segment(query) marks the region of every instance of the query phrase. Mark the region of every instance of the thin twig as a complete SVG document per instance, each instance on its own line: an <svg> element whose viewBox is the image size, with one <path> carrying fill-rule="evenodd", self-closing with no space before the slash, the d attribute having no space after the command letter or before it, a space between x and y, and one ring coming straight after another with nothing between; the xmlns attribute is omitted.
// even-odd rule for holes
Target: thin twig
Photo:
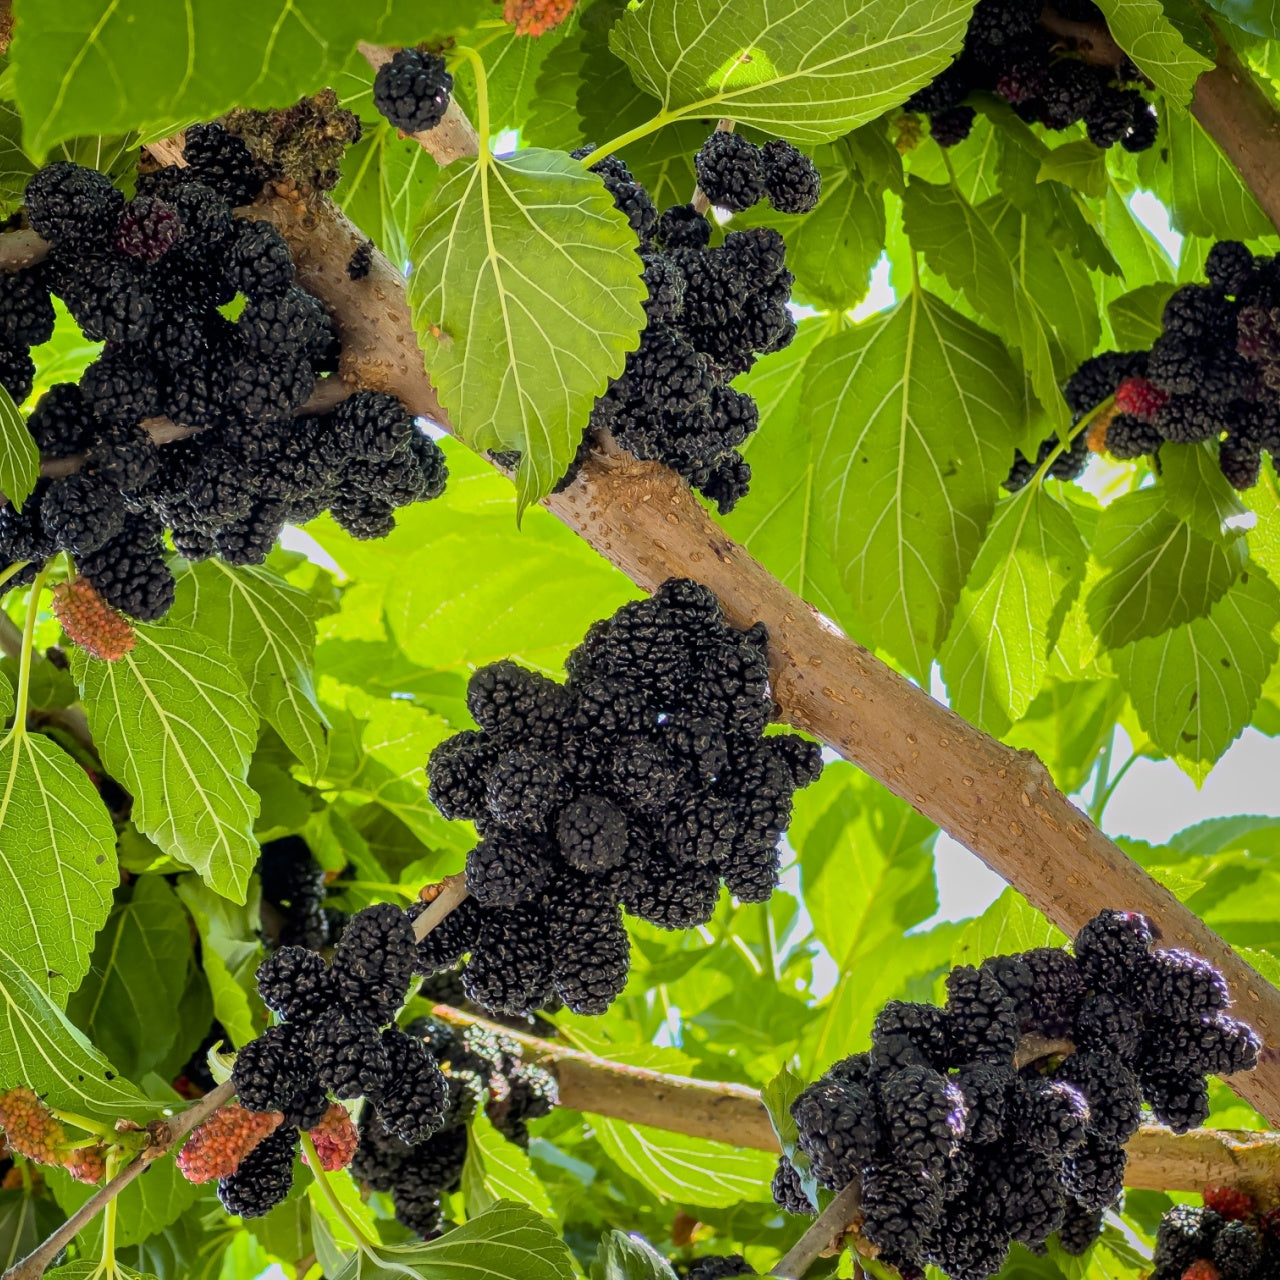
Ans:
<svg viewBox="0 0 1280 1280"><path fill-rule="evenodd" d="M697 213L705 215L711 207L711 202L696 184L690 203ZM717 121L715 132L733 132L736 123L731 119L722 118Z"/></svg>
<svg viewBox="0 0 1280 1280"><path fill-rule="evenodd" d="M4 1273L3 1280L38 1280L64 1247L100 1212L157 1159L165 1155L193 1129L234 1096L234 1089L229 1081L217 1087L194 1104L171 1119L152 1122L147 1128L152 1140L124 1169L102 1187L32 1252Z"/></svg>
<svg viewBox="0 0 1280 1280"><path fill-rule="evenodd" d="M856 1178L837 1194L796 1243L775 1266L771 1274L789 1280L799 1280L820 1257L839 1250L845 1237L858 1220L860 1205L860 1181Z"/></svg>
<svg viewBox="0 0 1280 1280"><path fill-rule="evenodd" d="M469 896L464 873L459 873L444 878L435 889L435 894L430 899L430 907L413 923L416 940L421 941Z"/></svg>

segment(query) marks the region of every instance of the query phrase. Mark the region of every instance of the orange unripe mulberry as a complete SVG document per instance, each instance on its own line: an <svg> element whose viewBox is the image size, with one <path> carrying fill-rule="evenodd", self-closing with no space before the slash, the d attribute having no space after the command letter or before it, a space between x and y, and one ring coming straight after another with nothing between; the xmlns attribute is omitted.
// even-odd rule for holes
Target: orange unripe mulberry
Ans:
<svg viewBox="0 0 1280 1280"><path fill-rule="evenodd" d="M137 642L132 624L123 616L104 602L88 579L78 577L58 585L53 592L53 611L67 635L76 645L93 657L108 661L115 661L131 650Z"/></svg>
<svg viewBox="0 0 1280 1280"><path fill-rule="evenodd" d="M66 1153L65 1167L72 1177L84 1183L95 1184L102 1180L106 1173L106 1149L101 1143L93 1146L82 1148Z"/></svg>
<svg viewBox="0 0 1280 1280"><path fill-rule="evenodd" d="M281 1112L252 1112L235 1103L221 1108L191 1133L177 1157L177 1164L184 1177L192 1183L203 1183L235 1174L242 1161L260 1142L276 1130L284 1120Z"/></svg>
<svg viewBox="0 0 1280 1280"><path fill-rule="evenodd" d="M315 1147L322 1169L327 1172L333 1172L346 1167L353 1158L359 1138L358 1131L347 1110L338 1103L331 1105L319 1125L309 1131L309 1135Z"/></svg>
<svg viewBox="0 0 1280 1280"><path fill-rule="evenodd" d="M517 35L539 36L561 24L574 9L576 0L506 0L504 11L504 20L514 26Z"/></svg>
<svg viewBox="0 0 1280 1280"><path fill-rule="evenodd" d="M46 1106L32 1090L24 1086L18 1086L0 1095L0 1124L10 1149L32 1160L46 1164L63 1164L63 1153L58 1149L67 1142L65 1131Z"/></svg>

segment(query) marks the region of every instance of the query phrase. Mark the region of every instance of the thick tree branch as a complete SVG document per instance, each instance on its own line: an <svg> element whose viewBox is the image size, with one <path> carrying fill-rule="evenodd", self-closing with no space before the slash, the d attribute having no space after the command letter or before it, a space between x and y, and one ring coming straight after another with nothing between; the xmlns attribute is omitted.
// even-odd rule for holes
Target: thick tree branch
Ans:
<svg viewBox="0 0 1280 1280"><path fill-rule="evenodd" d="M859 1221L860 1201L860 1181L854 1180L837 1194L796 1243L775 1266L771 1274L786 1280L799 1280L821 1256L839 1251L845 1238Z"/></svg>
<svg viewBox="0 0 1280 1280"><path fill-rule="evenodd" d="M16 1263L4 1273L3 1280L38 1280L63 1248L102 1210L157 1159L169 1153L194 1128L234 1096L234 1090L229 1081L209 1092L192 1106L169 1119L157 1121L148 1126L150 1142L129 1165L103 1186L31 1253Z"/></svg>
<svg viewBox="0 0 1280 1280"><path fill-rule="evenodd" d="M561 1104L567 1108L750 1149L777 1152L780 1147L759 1092L749 1086L700 1080L629 1065L494 1024L448 1005L435 1005L432 1014L455 1025L477 1025L511 1036L520 1042L525 1059L547 1068L557 1079ZM1208 1184L1220 1183L1256 1190L1275 1185L1280 1176L1280 1134L1198 1130L1179 1136L1158 1125L1144 1126L1128 1145L1127 1186L1137 1189L1198 1191ZM1071 1048L1062 1042L1025 1039L1017 1058L1021 1063Z"/></svg>

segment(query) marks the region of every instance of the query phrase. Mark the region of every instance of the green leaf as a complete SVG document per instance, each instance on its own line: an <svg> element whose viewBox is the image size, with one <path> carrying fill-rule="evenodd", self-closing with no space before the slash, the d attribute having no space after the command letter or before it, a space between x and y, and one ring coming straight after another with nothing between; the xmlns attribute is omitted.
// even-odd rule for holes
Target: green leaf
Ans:
<svg viewBox="0 0 1280 1280"><path fill-rule="evenodd" d="M463 1189L470 1215L481 1212L497 1201L504 1200L526 1205L545 1218L556 1220L556 1215L546 1189L534 1172L527 1152L499 1132L480 1109L469 1124L468 1147L463 1176Z"/></svg>
<svg viewBox="0 0 1280 1280"><path fill-rule="evenodd" d="M1120 349L1131 350L1149 348L1163 331L1162 315L1164 307L1176 286L1171 282L1161 282L1142 286L1113 298L1107 305L1107 313L1115 340Z"/></svg>
<svg viewBox="0 0 1280 1280"><path fill-rule="evenodd" d="M252 831L259 799L245 781L259 723L242 677L220 645L194 631L166 625L138 626L136 647L116 662L98 662L76 651L72 663L95 740L105 764L134 797L133 819L139 829L174 858L197 870L217 892L243 903L250 873L259 853Z"/></svg>
<svg viewBox="0 0 1280 1280"><path fill-rule="evenodd" d="M568 651L579 642L591 622L639 595L629 580L540 507L527 510L519 530L512 520L510 483L461 445L446 442L450 467L449 500L443 503L421 503L401 510L391 536L373 543L350 538L327 518L308 526L321 544L353 579L381 591L370 611L384 610L388 626L405 657L427 669L468 668L510 657L548 672L558 672Z"/></svg>
<svg viewBox="0 0 1280 1280"><path fill-rule="evenodd" d="M1059 788L1069 795L1083 785L1110 735L1125 702L1124 694L1115 679L1071 680L1051 679L1034 701L1026 714L1005 736L1005 741L1016 748L1032 751L1045 763Z"/></svg>
<svg viewBox="0 0 1280 1280"><path fill-rule="evenodd" d="M799 794L788 840L800 855L803 896L817 936L842 972L852 972L875 956L881 949L934 914L937 908L932 847L937 827L873 779L842 761L826 767L819 781ZM850 895L851 884L862 888L857 898Z"/></svg>
<svg viewBox="0 0 1280 1280"><path fill-rule="evenodd" d="M1001 343L928 294L915 289L892 310L823 342L810 362L803 400L813 423L815 468L822 487L815 494L830 550L869 634L917 676L925 674L943 636L991 513L997 484L1005 474L1021 405L1011 389L1019 382Z"/></svg>
<svg viewBox="0 0 1280 1280"><path fill-rule="evenodd" d="M1067 939L1041 913L1031 906L1014 889L1006 889L982 915L967 925L956 947L956 963L976 964L991 955L1006 954L1047 946L1061 946Z"/></svg>
<svg viewBox="0 0 1280 1280"><path fill-rule="evenodd" d="M310 1202L306 1196L292 1196L262 1217L246 1221L245 1225L268 1253L286 1263L293 1263L313 1252L312 1213Z"/></svg>
<svg viewBox="0 0 1280 1280"><path fill-rule="evenodd" d="M1084 138L1054 148L1041 161L1036 177L1037 181L1059 181L1092 198L1098 199L1104 195L1107 187L1106 153Z"/></svg>
<svg viewBox="0 0 1280 1280"><path fill-rule="evenodd" d="M87 972L95 936L111 909L111 893L118 880L114 832L110 817L83 768L46 736L23 732L0 741L0 902L0 947L21 964L34 981L63 1004Z"/></svg>
<svg viewBox="0 0 1280 1280"><path fill-rule="evenodd" d="M221 641L245 678L251 703L315 779L322 773L328 751L327 726L320 711L313 683L315 638L314 605L307 594L262 566L232 567L216 557L191 566L177 575L175 601L167 620L175 625L185 626Z"/></svg>
<svg viewBox="0 0 1280 1280"><path fill-rule="evenodd" d="M1112 655L1113 665L1133 704L1140 723L1158 747L1199 784L1250 721L1265 679L1280 653L1274 632L1280 617L1280 590L1254 565L1215 603L1209 614L1156 637L1141 640Z"/></svg>
<svg viewBox="0 0 1280 1280"><path fill-rule="evenodd" d="M928 265L962 293L977 312L988 319L1019 351L1036 396L1053 425L1066 426L1066 407L1059 390L1049 339L1052 328L1047 314L1030 295L1008 254L982 214L950 188L914 181L908 185L903 208L904 223L913 248L922 252Z"/></svg>
<svg viewBox="0 0 1280 1280"><path fill-rule="evenodd" d="M1160 143L1142 154L1137 161L1138 179L1168 206L1172 225L1178 232L1220 239L1246 239L1273 234L1274 228L1226 156L1190 113L1162 111Z"/></svg>
<svg viewBox="0 0 1280 1280"><path fill-rule="evenodd" d="M828 550L823 510L814 505L816 474L812 445L814 424L802 394L809 358L816 346L841 328L838 316L802 319L795 341L783 351L766 356L734 385L756 399L761 428L748 437L741 450L753 468L750 501L741 502L719 522L785 585L851 631L858 627L835 563Z"/></svg>
<svg viewBox="0 0 1280 1280"><path fill-rule="evenodd" d="M386 4L377 11L343 4L264 6L252 0L232 0L217 11L138 0L70 0L56 8L31 4L19 23L11 54L27 149L39 160L58 142L79 136L143 130L158 138L187 121L215 118L234 106L264 108L286 106L335 78L359 39L399 45L455 31L454 22L433 21L417 4ZM450 6L450 18L464 26L474 19L465 6Z"/></svg>
<svg viewBox="0 0 1280 1280"><path fill-rule="evenodd" d="M189 919L164 878L146 875L135 881L130 898L116 906L97 939L91 970L68 1003L68 1014L127 1077L140 1079L164 1059L179 1029L173 1015L185 987L192 954Z"/></svg>
<svg viewBox="0 0 1280 1280"><path fill-rule="evenodd" d="M750 0L710 9L670 0L648 0L628 9L611 34L611 48L626 62L638 84L659 99L664 113L671 116L728 116L743 124L805 142L830 141L898 104L944 69L960 45L973 4L966 0L784 0Z"/></svg>
<svg viewBox="0 0 1280 1280"><path fill-rule="evenodd" d="M64 1219L57 1207L46 1195L37 1195L25 1188L0 1191L0 1273L7 1270L33 1250L59 1226Z"/></svg>
<svg viewBox="0 0 1280 1280"><path fill-rule="evenodd" d="M1189 102L1195 82L1202 73L1213 68L1213 62L1190 46L1168 18L1159 0L1098 0L1109 28L1116 41L1158 89L1181 108ZM1163 122L1170 113L1161 113Z"/></svg>
<svg viewBox="0 0 1280 1280"><path fill-rule="evenodd" d="M732 1147L726 1144L622 1122L599 1115L592 1120L597 1139L610 1158L656 1196L689 1205L724 1208L744 1200L768 1199L774 1159L765 1153Z"/></svg>
<svg viewBox="0 0 1280 1280"><path fill-rule="evenodd" d="M590 1273L591 1280L676 1280L676 1275L669 1262L642 1238L615 1229L602 1236Z"/></svg>
<svg viewBox="0 0 1280 1280"><path fill-rule="evenodd" d="M1111 503L1100 516L1093 551L1104 572L1084 601L1090 624L1103 647L1115 650L1138 639L1154 636L1207 613L1240 575L1248 553L1245 540L1236 536L1224 541L1205 538L1169 509L1164 494L1155 488L1127 494Z"/></svg>
<svg viewBox="0 0 1280 1280"><path fill-rule="evenodd" d="M188 875L180 878L177 885L178 895L190 912L201 938L201 962L209 984L215 1016L227 1033L232 1046L239 1048L260 1034L261 1003L258 999L254 979L258 966L265 954L258 935L259 924L257 904L241 905L229 902L213 892L197 878Z"/></svg>
<svg viewBox="0 0 1280 1280"><path fill-rule="evenodd" d="M1241 520L1247 509L1241 502L1239 494L1224 477L1217 461L1217 450L1213 443L1191 445L1173 445L1161 449L1161 482L1169 508L1199 533L1212 540L1239 537L1243 527Z"/></svg>
<svg viewBox="0 0 1280 1280"><path fill-rule="evenodd" d="M769 1121L778 1137L778 1142L784 1151L795 1146L800 1131L791 1115L791 1105L805 1090L805 1081L788 1067L784 1067L760 1092L760 1099L769 1115Z"/></svg>
<svg viewBox="0 0 1280 1280"><path fill-rule="evenodd" d="M101 1273L100 1263L95 1259L87 1258L74 1261L45 1273L53 1280L88 1280ZM127 1266L116 1264L113 1268L113 1274L121 1280L155 1280L154 1277L133 1270Z"/></svg>
<svg viewBox="0 0 1280 1280"><path fill-rule="evenodd" d="M1082 582L1088 553L1068 509L1037 485L1030 485L998 505L955 612L950 633L939 656L953 710L997 737L1024 715L1048 674L1050 654L1062 619Z"/></svg>
<svg viewBox="0 0 1280 1280"><path fill-rule="evenodd" d="M0 383L0 493L6 496L18 511L35 487L40 473L40 459L38 447L12 397L8 390Z"/></svg>
<svg viewBox="0 0 1280 1280"><path fill-rule="evenodd" d="M0 1091L25 1083L54 1107L79 1113L110 1124L122 1116L145 1124L163 1109L115 1071L110 1064L69 1021L45 991L38 987L13 958L0 950Z"/></svg>
<svg viewBox="0 0 1280 1280"><path fill-rule="evenodd" d="M593 403L623 366L625 353L635 346L644 321L640 258L634 253L636 238L599 179L565 153L529 148L501 161L486 157L455 163L456 171L432 193L415 234L409 299L432 379L459 435L478 450L520 450L522 457L516 481L521 508L547 493L568 468L578 446Z"/></svg>
<svg viewBox="0 0 1280 1280"><path fill-rule="evenodd" d="M1226 17L1235 25L1254 34L1263 36L1271 40L1280 39L1280 9L1273 0L1208 0L1211 7Z"/></svg>
<svg viewBox="0 0 1280 1280"><path fill-rule="evenodd" d="M528 1208L503 1200L433 1242L409 1247L378 1250L373 1260L362 1256L338 1280L359 1274L370 1279L405 1275L405 1268L425 1280L561 1280L569 1280L575 1273L575 1264L567 1246L548 1222Z"/></svg>

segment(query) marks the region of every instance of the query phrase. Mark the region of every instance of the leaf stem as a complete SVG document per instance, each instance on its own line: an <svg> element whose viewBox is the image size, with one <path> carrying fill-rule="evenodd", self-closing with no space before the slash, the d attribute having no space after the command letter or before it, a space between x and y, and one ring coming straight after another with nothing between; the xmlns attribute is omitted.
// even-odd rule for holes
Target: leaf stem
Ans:
<svg viewBox="0 0 1280 1280"><path fill-rule="evenodd" d="M638 140L649 135L678 118L664 111L659 112L647 121L617 136L601 146L596 146L580 159L584 167L590 167L594 156L598 153L609 155Z"/></svg>
<svg viewBox="0 0 1280 1280"><path fill-rule="evenodd" d="M49 1108L51 1114L62 1123L71 1125L97 1137L104 1139L114 1145L119 1142L120 1136L114 1129L107 1125L80 1115L76 1113L55 1108Z"/></svg>
<svg viewBox="0 0 1280 1280"><path fill-rule="evenodd" d="M492 158L490 147L490 111L486 67L478 51L468 46L460 45L455 47L454 52L464 58L471 64L475 79L477 112L478 116L477 128L479 159L482 164L488 163Z"/></svg>
<svg viewBox="0 0 1280 1280"><path fill-rule="evenodd" d="M18 561L8 566L2 571L0 571L0 594L3 594L3 590L5 585L8 581L23 571L27 566L28 562L24 561Z"/></svg>
<svg viewBox="0 0 1280 1280"><path fill-rule="evenodd" d="M300 1132L300 1141L315 1182L327 1204L334 1214L351 1235L360 1249L367 1252L376 1249L376 1242L370 1239L359 1225L350 1216L336 1195L321 1164L313 1141L308 1132Z"/></svg>
<svg viewBox="0 0 1280 1280"><path fill-rule="evenodd" d="M1118 786L1129 770L1141 757L1141 752L1134 751L1125 761L1112 777L1101 797L1100 802L1095 801L1090 807L1090 818L1096 824L1100 824L1106 809Z"/></svg>
<svg viewBox="0 0 1280 1280"><path fill-rule="evenodd" d="M1025 488L1029 489L1040 486L1053 464L1070 446L1072 442L1082 432L1086 432L1097 418L1111 409L1114 404L1114 395L1095 406L1073 426L1069 428L1065 436L1059 436L1059 442L1039 467Z"/></svg>
<svg viewBox="0 0 1280 1280"><path fill-rule="evenodd" d="M42 568L31 586L27 614L24 623L19 675L13 725L4 743L12 742L16 746L25 735L25 724L29 702L29 695L35 628L38 616L38 607L47 572L47 568Z"/></svg>

